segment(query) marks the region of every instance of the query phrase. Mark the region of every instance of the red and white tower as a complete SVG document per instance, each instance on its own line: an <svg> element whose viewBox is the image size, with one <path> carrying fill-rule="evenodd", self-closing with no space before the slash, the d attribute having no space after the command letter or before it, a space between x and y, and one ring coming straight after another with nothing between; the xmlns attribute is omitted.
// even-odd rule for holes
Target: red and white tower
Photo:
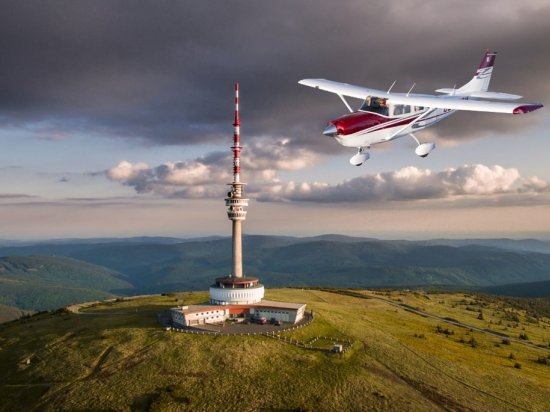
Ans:
<svg viewBox="0 0 550 412"><path fill-rule="evenodd" d="M233 144L231 148L233 153L233 182L229 183L231 190L224 202L228 208L227 213L228 217L232 222L232 255L233 267L231 276L236 277L243 277L242 260L242 223L246 218L247 213L244 208L248 206L248 199L242 197L243 193L243 187L245 184L240 181L240 154L241 150L240 139L239 95L239 84L235 83L235 108Z"/></svg>
<svg viewBox="0 0 550 412"><path fill-rule="evenodd" d="M231 148L233 155L233 181L228 184L231 188L225 201L228 217L232 222L232 273L228 276L217 278L214 284L210 286L210 299L211 303L226 305L231 304L250 304L260 302L264 296L264 286L260 284L258 278L243 276L242 254L242 223L246 218L247 213L245 209L248 205L248 199L243 197L243 188L246 183L240 182L240 153L242 148L240 144L239 90L239 84L235 83L235 108L233 144Z"/></svg>

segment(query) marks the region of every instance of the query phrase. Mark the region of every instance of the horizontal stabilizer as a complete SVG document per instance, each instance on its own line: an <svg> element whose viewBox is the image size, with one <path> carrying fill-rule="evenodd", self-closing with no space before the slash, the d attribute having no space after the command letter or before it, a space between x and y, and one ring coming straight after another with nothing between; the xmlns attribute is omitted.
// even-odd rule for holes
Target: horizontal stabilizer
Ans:
<svg viewBox="0 0 550 412"><path fill-rule="evenodd" d="M442 93L450 95L465 96L476 98L488 99L501 100L516 100L522 98L523 96L513 94L496 92L483 91L461 92L456 89L446 88L436 89L436 92Z"/></svg>

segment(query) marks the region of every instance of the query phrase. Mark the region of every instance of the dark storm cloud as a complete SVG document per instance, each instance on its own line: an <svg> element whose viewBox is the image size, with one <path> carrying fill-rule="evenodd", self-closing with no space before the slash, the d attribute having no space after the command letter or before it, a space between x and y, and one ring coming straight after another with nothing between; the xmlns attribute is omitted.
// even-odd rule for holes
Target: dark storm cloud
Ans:
<svg viewBox="0 0 550 412"><path fill-rule="evenodd" d="M157 144L192 144L217 141L231 132L233 81L240 81L244 132L249 136L288 137L291 145L323 152L342 150L320 134L324 122L346 111L337 97L297 85L299 78L320 77L383 88L397 78L396 92L407 90L414 81L418 93L468 82L486 47L500 50L491 88L526 95L530 101L544 101L550 90L546 77L550 67L546 42L550 34L550 9L535 2L520 5L511 1L449 1L445 2L411 1L375 3L360 1L195 2L141 1L73 1L49 1L1 2L0 12L0 125L22 127L41 123L45 130L57 130L56 137L75 130L134 138ZM473 137L482 132L527 129L537 114L521 119L495 115L460 114L435 129L442 137Z"/></svg>

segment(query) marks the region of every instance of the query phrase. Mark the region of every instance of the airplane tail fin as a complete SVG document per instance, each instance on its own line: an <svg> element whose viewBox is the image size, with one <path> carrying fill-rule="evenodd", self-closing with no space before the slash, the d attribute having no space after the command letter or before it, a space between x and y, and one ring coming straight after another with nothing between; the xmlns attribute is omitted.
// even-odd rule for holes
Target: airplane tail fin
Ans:
<svg viewBox="0 0 550 412"><path fill-rule="evenodd" d="M493 69L494 63L496 56L497 52L491 52L488 48L473 78L467 83L463 86L456 90L457 94L462 94L472 92L486 92L488 89Z"/></svg>

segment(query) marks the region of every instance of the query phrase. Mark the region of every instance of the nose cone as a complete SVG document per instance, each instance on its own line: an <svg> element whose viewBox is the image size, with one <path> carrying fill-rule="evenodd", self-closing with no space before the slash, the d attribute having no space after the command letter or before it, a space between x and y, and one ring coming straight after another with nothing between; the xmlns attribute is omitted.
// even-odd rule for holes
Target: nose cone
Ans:
<svg viewBox="0 0 550 412"><path fill-rule="evenodd" d="M324 129L323 134L327 136L332 137L336 136L338 133L338 131L335 125L334 124L330 124Z"/></svg>

